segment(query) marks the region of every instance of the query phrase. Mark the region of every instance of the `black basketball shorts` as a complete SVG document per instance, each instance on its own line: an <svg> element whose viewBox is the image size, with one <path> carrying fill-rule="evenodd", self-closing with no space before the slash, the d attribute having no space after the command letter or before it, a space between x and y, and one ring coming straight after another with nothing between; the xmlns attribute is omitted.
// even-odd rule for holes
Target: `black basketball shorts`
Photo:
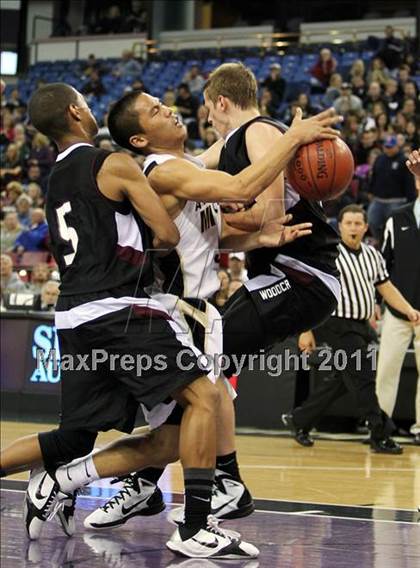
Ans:
<svg viewBox="0 0 420 568"><path fill-rule="evenodd" d="M169 311L155 299L126 297L103 297L107 294L89 294L83 296L61 297L55 317L59 340L61 364L61 427L67 429L83 429L93 431L105 431L113 428L126 432L132 431L139 402L149 411L210 370L200 367L197 360L201 353L173 319Z"/></svg>
<svg viewBox="0 0 420 568"><path fill-rule="evenodd" d="M277 270L278 275L262 275L252 279L239 289L226 303L223 310L223 322L224 353L230 357L260 353L261 349L269 348L275 343L321 325L335 309L337 301L333 293L318 277L282 266L282 271Z"/></svg>

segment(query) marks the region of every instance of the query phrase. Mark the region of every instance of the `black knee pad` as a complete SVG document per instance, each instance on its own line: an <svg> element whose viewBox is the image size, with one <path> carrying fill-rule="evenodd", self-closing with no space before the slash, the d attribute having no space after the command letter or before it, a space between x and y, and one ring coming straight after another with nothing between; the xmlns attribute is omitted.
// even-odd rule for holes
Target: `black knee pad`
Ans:
<svg viewBox="0 0 420 568"><path fill-rule="evenodd" d="M93 449L98 432L94 432L79 430L67 430L57 429L47 432L39 433L38 437L45 467L47 471L50 470L55 471L60 465L71 462L72 460L89 454Z"/></svg>

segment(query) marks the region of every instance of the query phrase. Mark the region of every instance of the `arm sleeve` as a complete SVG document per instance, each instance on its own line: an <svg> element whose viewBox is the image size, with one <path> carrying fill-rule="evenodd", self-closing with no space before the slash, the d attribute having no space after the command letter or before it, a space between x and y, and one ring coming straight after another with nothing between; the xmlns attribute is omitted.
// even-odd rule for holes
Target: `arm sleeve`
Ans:
<svg viewBox="0 0 420 568"><path fill-rule="evenodd" d="M389 280L389 273L388 273L384 257L383 258L382 253L375 249L375 254L377 266L377 277L374 283L375 285L376 286L384 283Z"/></svg>

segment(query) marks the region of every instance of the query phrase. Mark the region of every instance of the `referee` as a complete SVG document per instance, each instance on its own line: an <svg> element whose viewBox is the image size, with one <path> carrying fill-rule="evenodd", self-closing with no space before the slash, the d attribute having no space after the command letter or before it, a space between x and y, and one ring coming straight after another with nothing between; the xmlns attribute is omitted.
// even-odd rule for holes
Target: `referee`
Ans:
<svg viewBox="0 0 420 568"><path fill-rule="evenodd" d="M324 357L320 363L328 373L324 376L322 382L302 405L289 414L283 415L283 422L293 430L296 441L305 446L313 446L313 440L308 433L331 404L348 390L353 393L361 415L368 421L370 432L370 446L373 451L382 453L401 454L403 449L389 437L394 427L388 416L380 409L375 390L375 369L373 353L369 349L370 343L376 340L376 335L369 322L374 313L375 303L375 288L384 298L388 304L407 316L411 322L420 322L420 313L413 308L390 281L382 255L375 248L362 242L368 228L366 212L359 205L349 205L341 210L338 217L341 240L337 265L340 273L341 295L336 309L329 320L313 332L307 331L299 337L299 347L309 353L315 348L316 342L325 343L332 348L332 356L329 361Z"/></svg>

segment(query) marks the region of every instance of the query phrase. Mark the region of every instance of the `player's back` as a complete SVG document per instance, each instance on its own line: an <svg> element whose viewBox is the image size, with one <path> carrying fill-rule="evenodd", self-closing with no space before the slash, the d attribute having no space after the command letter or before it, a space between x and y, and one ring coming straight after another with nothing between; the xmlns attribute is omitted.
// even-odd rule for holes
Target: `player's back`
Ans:
<svg viewBox="0 0 420 568"><path fill-rule="evenodd" d="M46 206L47 217L53 254L60 271L62 296L91 293L115 289L126 289L130 295L143 295L142 287L150 284L153 278L152 263L150 256L151 242L150 231L126 198L123 202L109 199L99 191L96 179L98 173L110 152L98 149L88 144L75 144L60 154L50 174Z"/></svg>

